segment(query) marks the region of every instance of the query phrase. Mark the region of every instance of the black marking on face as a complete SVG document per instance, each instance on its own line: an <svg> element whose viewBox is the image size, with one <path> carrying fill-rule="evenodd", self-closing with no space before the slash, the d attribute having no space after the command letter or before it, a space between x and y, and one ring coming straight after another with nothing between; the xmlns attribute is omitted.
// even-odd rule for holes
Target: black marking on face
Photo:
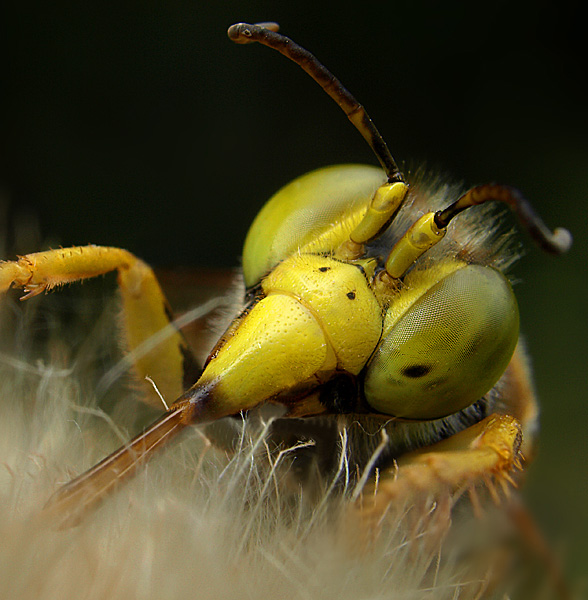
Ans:
<svg viewBox="0 0 588 600"><path fill-rule="evenodd" d="M405 366L401 371L402 375L411 378L416 379L424 376L430 373L432 369L432 365L416 364L415 365Z"/></svg>
<svg viewBox="0 0 588 600"><path fill-rule="evenodd" d="M332 268L330 267L323 266L318 269L321 272L326 272L330 270Z"/></svg>
<svg viewBox="0 0 588 600"><path fill-rule="evenodd" d="M354 300L356 296L355 292L353 291L346 293L347 297L351 300Z"/></svg>

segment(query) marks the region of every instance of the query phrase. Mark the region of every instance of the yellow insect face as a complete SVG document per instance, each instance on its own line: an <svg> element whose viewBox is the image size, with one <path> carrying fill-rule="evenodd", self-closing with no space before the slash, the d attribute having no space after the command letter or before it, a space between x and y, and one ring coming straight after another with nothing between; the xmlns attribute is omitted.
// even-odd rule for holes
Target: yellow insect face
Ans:
<svg viewBox="0 0 588 600"><path fill-rule="evenodd" d="M324 380L329 372L345 371L360 376L357 402L348 404L357 407L364 400L364 409L385 415L415 419L435 419L456 413L483 397L504 373L518 341L518 308L510 284L500 272L484 265L470 264L456 258L456 248L424 268L415 263L415 256L445 238L424 236L414 225L388 241L388 246L395 248L393 269L403 262L411 272L395 279L395 285L382 286L380 282L384 267L389 268L380 246L367 244L356 257L345 260L340 249L365 221L383 175L379 170L351 165L326 168L306 175L283 188L268 202L255 221L246 241L243 267L250 286L260 285L264 294L287 294L296 299L316 317L318 326L323 329L330 359L320 370ZM416 219L408 207L398 219ZM267 227L272 236L262 236ZM267 276L260 276L261 264ZM254 339L249 339L251 346L258 346ZM300 202L291 201L293 194Z"/></svg>
<svg viewBox="0 0 588 600"><path fill-rule="evenodd" d="M539 245L556 254L567 251L572 239L566 230L549 231L517 189L495 184L478 186L468 191L420 178L405 178L362 106L312 55L278 33L275 24L237 25L229 28L229 37L238 43L259 42L280 51L301 66L333 97L375 152L382 168L343 164L311 172L286 185L269 200L251 226L243 251L244 303L200 369L181 334L171 322L165 299L151 268L125 250L93 246L42 252L0 264L0 292L19 286L31 297L60 284L117 270L123 301L125 332L139 376L151 378L166 398L175 400L155 423L99 464L57 491L47 509L62 518L79 519L80 511L100 503L107 493L189 425L204 424L251 412L268 403L280 407L279 419L269 430L271 439L312 438L320 473L334 488L346 477L346 493L365 517L372 509L379 520L392 502L418 502L428 497L451 497L482 482L496 496L494 482L507 488L513 468L521 467L521 447L531 448L536 415L534 399L528 391L524 356L518 345L520 312L506 273L516 254L491 202L508 204ZM340 456L322 462L325 446ZM371 494L361 495L367 484Z"/></svg>

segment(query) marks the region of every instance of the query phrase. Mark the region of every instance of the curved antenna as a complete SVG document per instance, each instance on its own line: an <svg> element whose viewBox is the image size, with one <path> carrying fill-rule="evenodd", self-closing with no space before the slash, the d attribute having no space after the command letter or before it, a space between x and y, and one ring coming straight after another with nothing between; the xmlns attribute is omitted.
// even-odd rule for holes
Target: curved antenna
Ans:
<svg viewBox="0 0 588 600"><path fill-rule="evenodd" d="M490 201L498 201L509 205L517 215L521 223L538 245L544 250L553 254L561 254L567 252L572 244L572 237L569 231L563 228L557 228L552 232L543 222L534 210L529 201L515 188L503 185L490 183L477 186L469 190L456 201L444 210L435 213L435 223L440 229L445 229L453 217L470 207Z"/></svg>
<svg viewBox="0 0 588 600"><path fill-rule="evenodd" d="M484 184L472 188L444 210L427 213L420 217L396 243L386 259L384 272L393 279L400 279L418 258L435 245L445 236L450 221L461 212L471 207L491 201L498 201L509 205L517 215L518 219L534 240L542 249L553 254L561 254L567 252L572 244L572 237L569 231L563 228L557 228L552 232L543 222L534 210L528 200L515 188L498 184Z"/></svg>
<svg viewBox="0 0 588 600"><path fill-rule="evenodd" d="M323 66L314 55L294 42L289 38L278 33L279 27L278 23L261 23L254 25L239 23L231 26L228 30L228 37L236 43L244 44L257 42L276 50L297 64L318 83L321 87L340 107L368 143L378 159L387 176L390 183L397 182L405 183L405 179L395 162L384 140L364 108L330 71Z"/></svg>

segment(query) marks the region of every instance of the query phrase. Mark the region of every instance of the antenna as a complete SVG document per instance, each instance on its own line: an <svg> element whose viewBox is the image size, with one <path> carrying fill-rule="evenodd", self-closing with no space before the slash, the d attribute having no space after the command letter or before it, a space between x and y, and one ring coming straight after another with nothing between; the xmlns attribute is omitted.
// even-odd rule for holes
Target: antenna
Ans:
<svg viewBox="0 0 588 600"><path fill-rule="evenodd" d="M538 246L547 252L554 254L561 254L567 252L572 244L572 237L569 231L563 228L557 228L552 232L543 222L534 210L529 201L514 187L491 183L477 186L471 189L445 209L436 213L434 218L436 226L445 229L453 217L470 207L490 201L497 201L502 202L510 206L516 214L523 227L527 230Z"/></svg>
<svg viewBox="0 0 588 600"><path fill-rule="evenodd" d="M294 42L289 38L278 33L279 27L278 23L261 23L253 25L242 23L231 26L228 30L228 37L236 43L243 44L257 42L276 50L297 64L318 83L321 87L339 106L368 143L378 159L387 176L390 183L397 182L406 183L403 175L396 164L384 140L364 108L330 71L311 53Z"/></svg>

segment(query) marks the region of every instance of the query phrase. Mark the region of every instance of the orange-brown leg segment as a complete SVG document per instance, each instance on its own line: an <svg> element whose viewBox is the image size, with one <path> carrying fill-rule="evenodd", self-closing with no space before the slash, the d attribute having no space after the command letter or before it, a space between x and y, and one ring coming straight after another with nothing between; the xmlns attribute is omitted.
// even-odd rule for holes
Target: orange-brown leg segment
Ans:
<svg viewBox="0 0 588 600"><path fill-rule="evenodd" d="M429 570L431 587L435 586L436 573L439 567L460 557L455 567L462 575L463 583L456 588L456 597L467 590L466 597L482 597L503 567L504 559L492 535L483 537L485 542L480 549L473 540L478 538L474 530L485 530L491 521L481 521L471 516L454 521L456 501L464 492L468 492L472 501L474 515L479 511L476 486L484 486L495 501L499 502L499 487L509 494L508 485L514 483L510 472L520 464L521 426L513 416L493 415L475 425L441 442L403 456L392 467L381 472L375 480L363 489L362 493L346 515L351 525L350 531L354 544L369 550L379 540L387 540L383 532L393 531L398 533L398 548L405 548L411 564L424 565ZM474 519L473 530L468 529Z"/></svg>
<svg viewBox="0 0 588 600"><path fill-rule="evenodd" d="M475 485L484 484L495 499L498 494L495 483L508 494L508 484L514 484L510 474L514 468L520 467L521 426L514 417L502 415L492 415L479 423L447 439L424 449L407 454L397 461L392 469L382 472L376 483L365 488L357 504L363 522L377 525L389 510L396 505L400 507L426 497L438 498L469 490L475 503Z"/></svg>
<svg viewBox="0 0 588 600"><path fill-rule="evenodd" d="M512 471L521 468L522 425L512 416L495 414L448 439L426 448L403 456L392 468L382 472L376 481L365 487L362 494L353 507L352 514L360 528L359 538L363 543L376 539L388 519L397 519L402 512L407 512L409 526L414 528L412 539L417 540L420 550L428 543L433 548L440 548L452 522L452 505L463 492L469 493L474 514L479 517L482 512L476 488L484 487L495 504L501 504L501 495L510 497L510 486L516 485ZM505 513L523 541L530 558L544 566L551 585L559 598L565 599L570 597L557 562L550 552L530 515L522 507L516 495L503 505ZM503 570L499 566L502 554L483 555L483 564L493 564L494 576L481 577L478 584L480 595L497 583L496 576ZM471 563L476 565L474 557L466 554Z"/></svg>
<svg viewBox="0 0 588 600"><path fill-rule="evenodd" d="M142 381L147 375L152 379L164 398L171 404L196 380L197 368L183 336L170 322L171 314L167 302L151 268L128 251L114 247L85 246L45 251L22 256L16 261L0 262L0 294L12 287L22 288L25 292L23 300L64 284L105 274L112 271L118 271L118 282L122 298L124 330L132 362L137 374ZM144 400L161 407L161 401L149 385Z"/></svg>

